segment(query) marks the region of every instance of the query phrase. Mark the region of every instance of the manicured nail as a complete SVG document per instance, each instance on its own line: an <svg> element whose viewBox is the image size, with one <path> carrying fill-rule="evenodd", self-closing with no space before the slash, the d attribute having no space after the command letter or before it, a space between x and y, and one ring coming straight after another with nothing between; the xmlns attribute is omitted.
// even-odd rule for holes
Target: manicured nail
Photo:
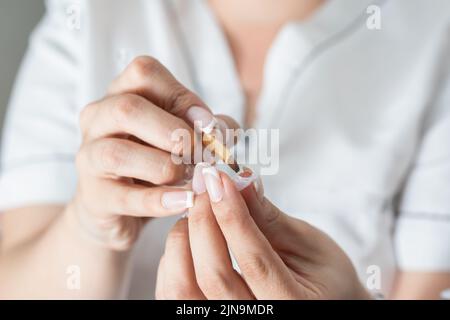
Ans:
<svg viewBox="0 0 450 320"><path fill-rule="evenodd" d="M199 195L206 192L206 188L205 183L203 176L202 170L205 168L210 167L210 164L205 162L201 162L203 163L198 163L195 167L192 182L192 189L196 195Z"/></svg>
<svg viewBox="0 0 450 320"><path fill-rule="evenodd" d="M258 175L254 171L249 168L239 165L239 172L237 173L230 167L227 165L221 165L216 167L223 172L229 176L238 191L242 191L251 185L255 186L254 182L258 179Z"/></svg>
<svg viewBox="0 0 450 320"><path fill-rule="evenodd" d="M193 124L195 129L199 129L200 131L208 134L212 132L217 123L217 119L206 109L198 106L193 106L186 112L186 116L189 121Z"/></svg>
<svg viewBox="0 0 450 320"><path fill-rule="evenodd" d="M180 210L190 208L192 208L194 203L194 193L191 191L176 191L174 192L167 192L162 195L161 202L162 206L166 209L171 210Z"/></svg>
<svg viewBox="0 0 450 320"><path fill-rule="evenodd" d="M204 179L205 185L211 201L215 203L219 202L222 200L223 196L223 188L221 180L218 171L213 167L202 168L202 172Z"/></svg>

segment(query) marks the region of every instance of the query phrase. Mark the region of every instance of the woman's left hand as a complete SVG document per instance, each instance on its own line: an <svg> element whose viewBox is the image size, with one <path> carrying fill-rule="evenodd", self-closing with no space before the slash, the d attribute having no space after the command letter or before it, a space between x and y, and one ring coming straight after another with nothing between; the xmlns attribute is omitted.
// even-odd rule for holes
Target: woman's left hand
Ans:
<svg viewBox="0 0 450 320"><path fill-rule="evenodd" d="M369 299L370 297L358 280L356 273L349 259L336 243L321 231L302 221L291 217L283 213L257 192L253 185L247 188L240 193L227 175L217 172L213 167L209 167L202 172L196 170L193 188L196 193L195 206L189 211L189 218L178 221L169 234L164 254L160 262L156 291L156 299ZM234 270L229 250L235 258L241 273Z"/></svg>

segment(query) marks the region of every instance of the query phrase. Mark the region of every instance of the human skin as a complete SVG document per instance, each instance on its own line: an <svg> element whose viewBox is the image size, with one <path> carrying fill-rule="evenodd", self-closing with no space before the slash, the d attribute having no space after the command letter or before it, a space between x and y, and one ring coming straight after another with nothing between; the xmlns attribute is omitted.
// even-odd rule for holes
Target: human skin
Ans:
<svg viewBox="0 0 450 320"><path fill-rule="evenodd" d="M260 94L264 72L264 66L267 54L277 34L288 20L304 20L310 18L324 4L325 0L309 0L305 1L291 0L283 0L283 4L276 0L230 0L225 2L218 0L208 0L226 35L235 61L236 67L247 101L246 120L246 127L251 127L257 115L257 102ZM450 272L446 270L438 270L434 271L399 269L396 274L394 288L387 298L398 299L439 299L441 291L450 287Z"/></svg>
<svg viewBox="0 0 450 320"><path fill-rule="evenodd" d="M129 253L143 223L152 223L150 218L180 213L180 208L170 210L162 206L162 195L168 190L163 185L180 179L184 176L185 168L166 161L172 146L163 133L177 127L192 130L185 113L191 105L205 106L199 98L189 92L171 76L169 72L155 60L147 57L140 57L112 85L104 99L93 103L83 112L80 125L84 128L83 146L77 156L77 165L80 178L77 193L69 204L51 204L19 208L0 214L2 233L0 256L0 298L115 298L124 296L125 284L128 273ZM238 0L218 1L210 0L211 5L227 35L248 103L246 118L247 125L251 125L256 115L256 102L260 91L266 54L276 34L287 20L307 18L323 1L312 1L285 0L282 6L279 0ZM391 298L438 298L441 290L450 287L450 274L445 272L426 273L409 270L399 270L395 288ZM66 290L66 268L76 262L83 272L81 290ZM151 121L160 120L157 124L158 130L153 130L147 125L144 133L140 122L144 119ZM131 175L147 184L135 185L128 184ZM144 141L162 143L151 149ZM115 119L128 124L125 128L119 125ZM143 139L127 139L128 135L137 136ZM106 110L114 110L114 117ZM93 131L93 122L99 127ZM80 225L80 216L84 223Z"/></svg>
<svg viewBox="0 0 450 320"><path fill-rule="evenodd" d="M213 117L202 101L178 82L158 61L150 57L137 57L111 85L105 97L86 106L79 117L83 140L77 156L78 186L73 199L65 206L44 206L14 210L2 214L2 246L0 258L0 298L119 298L124 288L130 251L139 235L142 226L152 218L181 214L192 202L192 190L165 186L185 179L186 168L184 164L176 165L172 158L173 151L178 153L183 149L170 137L173 131L183 129L192 134L192 121L199 121L200 127L209 123ZM81 290L67 290L65 280L67 267L75 263L83 273Z"/></svg>
<svg viewBox="0 0 450 320"><path fill-rule="evenodd" d="M205 187L194 187L197 196L195 206L189 210L189 217L178 221L169 234L164 254L160 262L155 296L159 299L320 299L371 299L359 281L352 264L346 255L332 239L317 229L303 221L294 218L282 212L271 203L251 185L240 194L227 174L219 173L212 167L208 171L201 173L197 169L194 179L198 181L203 178ZM241 274L233 269L229 251L231 251L239 267Z"/></svg>

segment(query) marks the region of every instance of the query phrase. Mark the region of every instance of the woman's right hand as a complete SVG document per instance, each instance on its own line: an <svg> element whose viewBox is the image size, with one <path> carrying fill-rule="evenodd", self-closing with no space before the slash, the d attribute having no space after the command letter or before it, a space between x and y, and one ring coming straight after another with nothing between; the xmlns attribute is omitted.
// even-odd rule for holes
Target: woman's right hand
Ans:
<svg viewBox="0 0 450 320"><path fill-rule="evenodd" d="M139 57L134 60L118 78L114 80L105 98L88 105L81 113L80 122L83 141L77 156L78 184L76 195L66 211L91 238L114 250L128 250L136 240L143 224L151 217L163 217L182 213L193 204L193 193L187 189L166 186L182 181L190 170L188 165L174 163L171 154L180 154L182 149L180 143L171 139L172 133L178 129L184 129L193 134L192 123L198 120L202 128L209 126L215 119L203 102L194 94L183 86L155 59L148 57Z"/></svg>

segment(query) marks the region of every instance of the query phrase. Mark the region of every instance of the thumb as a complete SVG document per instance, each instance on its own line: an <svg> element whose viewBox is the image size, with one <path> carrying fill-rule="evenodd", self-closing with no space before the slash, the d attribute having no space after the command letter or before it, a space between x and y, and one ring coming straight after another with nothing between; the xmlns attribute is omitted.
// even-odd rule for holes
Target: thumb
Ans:
<svg viewBox="0 0 450 320"><path fill-rule="evenodd" d="M293 246L299 249L299 247L306 251L309 251L317 246L316 240L321 238L321 232L306 222L302 220L292 217L282 211L260 193L261 188L261 181L256 187L252 184L241 192L251 215L258 227L275 249L290 248Z"/></svg>
<svg viewBox="0 0 450 320"><path fill-rule="evenodd" d="M260 177L256 182L244 189L241 193L246 203L250 213L260 230L269 238L277 234L284 229L289 219L290 218L286 215L274 205L266 198L264 197L262 189L262 183Z"/></svg>

